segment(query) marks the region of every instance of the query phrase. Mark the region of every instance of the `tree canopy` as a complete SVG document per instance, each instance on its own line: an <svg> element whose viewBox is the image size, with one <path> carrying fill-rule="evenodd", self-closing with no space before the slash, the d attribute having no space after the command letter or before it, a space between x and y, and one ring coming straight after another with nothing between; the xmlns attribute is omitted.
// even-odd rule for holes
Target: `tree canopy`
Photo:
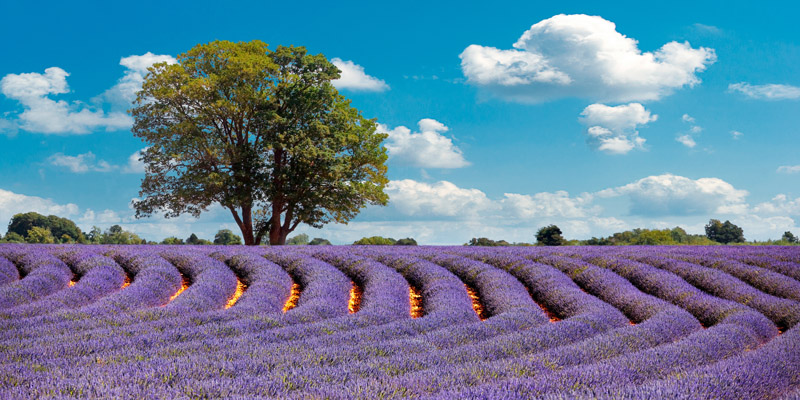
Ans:
<svg viewBox="0 0 800 400"><path fill-rule="evenodd" d="M741 228L727 220L723 223L716 219L711 219L705 227L706 236L711 240L725 244L733 242L734 243L741 243L745 242L742 228Z"/></svg>
<svg viewBox="0 0 800 400"><path fill-rule="evenodd" d="M7 233L15 233L23 237L28 237L30 231L35 227L45 229L49 231L51 237L60 239L66 235L73 240L78 241L82 241L84 237L81 231L74 222L66 218L59 217L54 215L47 216L34 212L28 212L14 215L9 223ZM36 235L38 241L43 231L36 230Z"/></svg>
<svg viewBox="0 0 800 400"><path fill-rule="evenodd" d="M330 82L340 77L340 71L321 54L309 55L304 47L278 47L272 52L264 42L257 41L236 43L219 41L198 45L178 57L177 64L157 63L150 68L131 111L135 121L132 132L149 145L142 155L146 173L141 185L140 200L134 202L137 218L162 211L167 218L187 213L197 217L215 203L230 211L248 245L259 244L268 235L270 244L285 244L286 236L302 223L318 228L329 222L346 223L368 204L385 205L389 197L383 192L386 184L386 149L381 145L387 135L376 132L376 121L364 118Z"/></svg>
<svg viewBox="0 0 800 400"><path fill-rule="evenodd" d="M234 234L231 230L227 229L222 229L217 232L214 239L213 244L218 245L241 245L242 243L241 237Z"/></svg>
<svg viewBox="0 0 800 400"><path fill-rule="evenodd" d="M566 239L562 236L562 232L558 226L554 225L549 225L539 229L536 234L537 244L547 246L558 246L566 244Z"/></svg>

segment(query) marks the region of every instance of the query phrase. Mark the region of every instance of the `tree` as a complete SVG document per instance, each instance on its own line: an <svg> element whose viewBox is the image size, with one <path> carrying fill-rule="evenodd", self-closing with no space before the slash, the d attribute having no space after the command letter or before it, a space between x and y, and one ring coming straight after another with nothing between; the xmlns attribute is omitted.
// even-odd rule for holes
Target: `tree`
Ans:
<svg viewBox="0 0 800 400"><path fill-rule="evenodd" d="M3 238L3 242L8 243L23 243L25 242L25 238L17 233L15 232L10 232Z"/></svg>
<svg viewBox="0 0 800 400"><path fill-rule="evenodd" d="M163 240L162 240L161 244L166 245L183 245L185 244L183 240L179 238L172 236L168 237Z"/></svg>
<svg viewBox="0 0 800 400"><path fill-rule="evenodd" d="M125 245L132 244L142 244L147 242L132 232L126 231L119 225L113 225L100 236L100 243L105 244L121 244Z"/></svg>
<svg viewBox="0 0 800 400"><path fill-rule="evenodd" d="M742 228L739 227L727 220L723 223L716 219L711 219L705 227L706 236L711 240L725 244L733 242L734 243L743 243L745 240Z"/></svg>
<svg viewBox="0 0 800 400"><path fill-rule="evenodd" d="M798 239L792 232L788 231L785 231L783 235L781 240L790 243L798 243Z"/></svg>
<svg viewBox="0 0 800 400"><path fill-rule="evenodd" d="M50 244L55 243L55 239L50 230L50 229L37 226L33 226L28 232L26 238L26 243L31 243Z"/></svg>
<svg viewBox="0 0 800 400"><path fill-rule="evenodd" d="M85 234L86 237L89 243L94 244L99 244L102 242L103 234L100 228L96 226L93 226L89 233Z"/></svg>
<svg viewBox="0 0 800 400"><path fill-rule="evenodd" d="M289 239L286 243L286 244L291 245L305 245L309 244L309 239L308 235L304 234L299 234Z"/></svg>
<svg viewBox="0 0 800 400"><path fill-rule="evenodd" d="M465 245L472 246L488 246L492 247L499 246L508 246L511 244L504 240L495 241L484 237L480 238L473 238Z"/></svg>
<svg viewBox="0 0 800 400"><path fill-rule="evenodd" d="M386 149L381 145L387 135L376 132L376 121L364 118L330 82L340 77L340 71L322 55L309 55L304 47L278 47L272 52L262 41L240 42L216 41L196 46L179 56L177 64L157 63L150 68L131 111L135 121L132 132L149 145L142 155L146 173L141 185L140 200L134 202L137 218L162 210L168 218L188 213L196 217L216 202L230 211L247 245L258 245L267 234L271 245L283 245L288 235L301 223L318 228L329 222L346 223L368 204L383 205L387 204Z"/></svg>
<svg viewBox="0 0 800 400"><path fill-rule="evenodd" d="M189 245L209 245L213 243L209 241L204 239L199 238L196 234L192 233L189 238L185 239L185 243Z"/></svg>
<svg viewBox="0 0 800 400"><path fill-rule="evenodd" d="M417 244L416 240L412 238L402 238L404 239L400 239L394 244L397 245L401 245L416 246Z"/></svg>
<svg viewBox="0 0 800 400"><path fill-rule="evenodd" d="M394 245L396 242L396 240L392 238L386 238L379 236L373 236L371 237L364 237L358 240L353 243L355 245Z"/></svg>
<svg viewBox="0 0 800 400"><path fill-rule="evenodd" d="M547 246L558 246L566 244L566 240L562 237L562 231L555 225L552 224L541 228L537 231L536 236L537 244Z"/></svg>
<svg viewBox="0 0 800 400"><path fill-rule="evenodd" d="M15 232L21 236L25 237L32 228L37 227L48 229L54 238L61 238L65 234L74 239L79 240L83 240L83 235L81 231L73 221L53 215L45 216L35 212L14 214L9 224L7 233Z"/></svg>
<svg viewBox="0 0 800 400"><path fill-rule="evenodd" d="M235 234L229 229L222 229L217 232L214 239L213 243L216 245L241 245L242 243L241 237Z"/></svg>
<svg viewBox="0 0 800 400"><path fill-rule="evenodd" d="M329 240L322 238L315 238L309 242L309 245L331 245L331 243Z"/></svg>

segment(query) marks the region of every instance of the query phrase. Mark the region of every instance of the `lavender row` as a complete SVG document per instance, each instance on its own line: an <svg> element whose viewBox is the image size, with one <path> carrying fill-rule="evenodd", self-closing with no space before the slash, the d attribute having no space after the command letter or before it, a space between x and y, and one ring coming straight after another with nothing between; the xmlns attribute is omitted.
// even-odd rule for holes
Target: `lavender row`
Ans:
<svg viewBox="0 0 800 400"><path fill-rule="evenodd" d="M16 266L11 262L4 257L0 257L0 285L15 281L19 279L19 272Z"/></svg>
<svg viewBox="0 0 800 400"><path fill-rule="evenodd" d="M73 286L59 291L37 301L12 308L0 312L0 319L6 319L0 326L6 329L20 323L22 318L29 318L41 316L64 309L81 307L91 303L104 296L121 288L126 278L126 273L115 261L107 257L90 252L80 248L70 248L57 250L53 254L66 263L79 279ZM16 319L13 323L7 320Z"/></svg>
<svg viewBox="0 0 800 400"><path fill-rule="evenodd" d="M730 258L725 258L717 257L704 253L688 253L682 252L676 254L676 258L723 271L739 279L764 292L771 295L793 300L800 301L800 282L793 279L788 279L785 275L763 268L743 263Z"/></svg>
<svg viewBox="0 0 800 400"><path fill-rule="evenodd" d="M21 245L8 245L0 248L0 255L12 261L19 269L22 279L5 285L0 286L0 310L26 304L51 294L68 286L73 274L67 265L47 252L44 246L36 246L28 247Z"/></svg>

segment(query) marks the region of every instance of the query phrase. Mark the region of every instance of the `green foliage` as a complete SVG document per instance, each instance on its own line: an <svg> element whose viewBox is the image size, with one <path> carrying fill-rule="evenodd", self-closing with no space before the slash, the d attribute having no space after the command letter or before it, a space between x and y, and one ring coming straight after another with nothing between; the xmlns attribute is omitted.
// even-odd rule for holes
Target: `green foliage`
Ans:
<svg viewBox="0 0 800 400"><path fill-rule="evenodd" d="M386 150L381 144L388 135L376 131L376 122L365 118L330 82L340 77L340 71L321 54L309 55L304 47L278 47L272 52L263 41L248 42L217 41L198 45L178 57L177 64L158 63L150 68L131 111L135 121L132 132L149 146L142 156L146 169L140 192L142 200L134 203L137 218L162 211L170 218L186 213L197 216L216 202L231 212L247 245L257 245L268 235L271 244L284 244L288 235L301 223L316 227L332 222L346 223L369 204L385 205L389 198L383 191L387 183Z"/></svg>
<svg viewBox="0 0 800 400"><path fill-rule="evenodd" d="M99 244L119 244L123 245L138 244L143 244L147 242L136 234L124 230L120 225L113 225L107 230L99 235ZM94 231L96 227L93 227L93 233ZM89 236L93 235L91 232Z"/></svg>
<svg viewBox="0 0 800 400"><path fill-rule="evenodd" d="M671 229L654 230L637 228L632 230L615 233L609 237L601 238L594 237L588 240L579 243L583 245L712 245L717 243L710 240L703 235L695 235L687 234L685 230L679 227Z"/></svg>
<svg viewBox="0 0 800 400"><path fill-rule="evenodd" d="M743 235L743 230L739 227L727 220L723 223L716 219L711 219L705 227L706 235L710 240L725 244L732 243L744 243L745 239Z"/></svg>
<svg viewBox="0 0 800 400"><path fill-rule="evenodd" d="M162 240L161 244L166 245L183 245L185 244L183 240L179 238L172 236L168 237L163 240Z"/></svg>
<svg viewBox="0 0 800 400"><path fill-rule="evenodd" d="M196 234L192 233L186 240L185 243L188 245L209 245L214 244L210 241L205 239L198 238Z"/></svg>
<svg viewBox="0 0 800 400"><path fill-rule="evenodd" d="M780 241L784 241L791 244L794 244L799 242L797 237L791 232L789 231L785 231Z"/></svg>
<svg viewBox="0 0 800 400"><path fill-rule="evenodd" d="M307 234L299 234L289 239L286 243L288 245L308 245L309 243L309 238Z"/></svg>
<svg viewBox="0 0 800 400"><path fill-rule="evenodd" d="M33 226L27 233L26 240L27 244L28 243L50 244L55 243L55 239L51 233L50 229L37 226Z"/></svg>
<svg viewBox="0 0 800 400"><path fill-rule="evenodd" d="M34 212L14 214L9 224L7 233L14 232L21 236L26 237L32 228L37 227L48 229L54 238L62 238L64 234L78 241L83 240L83 235L81 231L73 221L53 215L45 216Z"/></svg>
<svg viewBox="0 0 800 400"><path fill-rule="evenodd" d="M329 240L322 238L315 238L309 242L309 245L331 245L331 243Z"/></svg>
<svg viewBox="0 0 800 400"><path fill-rule="evenodd" d="M491 247L498 246L508 246L512 244L504 240L495 241L484 237L480 238L473 238L465 245L472 246L487 246Z"/></svg>
<svg viewBox="0 0 800 400"><path fill-rule="evenodd" d="M562 235L562 232L558 226L552 224L541 228L537 231L536 236L537 244L547 246L556 246L565 245L567 241Z"/></svg>
<svg viewBox="0 0 800 400"><path fill-rule="evenodd" d="M242 245L242 238L235 234L229 229L222 229L217 232L214 239L213 244L218 245Z"/></svg>
<svg viewBox="0 0 800 400"><path fill-rule="evenodd" d="M397 245L416 246L417 244L416 240L412 238L404 238L396 241L395 245Z"/></svg>
<svg viewBox="0 0 800 400"><path fill-rule="evenodd" d="M9 243L23 243L25 242L25 238L17 233L15 232L10 232L2 238L4 239L0 242Z"/></svg>
<svg viewBox="0 0 800 400"><path fill-rule="evenodd" d="M358 240L353 243L355 245L394 245L396 242L396 240L392 238L386 238L379 236L373 236L371 237L364 237Z"/></svg>

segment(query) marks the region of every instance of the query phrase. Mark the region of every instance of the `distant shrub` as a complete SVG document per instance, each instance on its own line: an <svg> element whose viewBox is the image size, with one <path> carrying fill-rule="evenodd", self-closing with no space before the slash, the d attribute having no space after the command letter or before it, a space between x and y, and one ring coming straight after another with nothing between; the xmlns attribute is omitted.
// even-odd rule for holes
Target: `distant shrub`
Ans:
<svg viewBox="0 0 800 400"><path fill-rule="evenodd" d="M496 241L483 237L479 238L473 238L465 245L472 246L486 246L490 247L499 246L509 246L512 244L504 240L500 240Z"/></svg>
<svg viewBox="0 0 800 400"><path fill-rule="evenodd" d="M723 223L715 219L711 219L705 227L706 236L713 241L725 244L732 243L744 243L745 241L742 228L741 228L727 220Z"/></svg>
<svg viewBox="0 0 800 400"><path fill-rule="evenodd" d="M329 240L322 238L315 238L309 242L309 245L331 245L331 243Z"/></svg>
<svg viewBox="0 0 800 400"><path fill-rule="evenodd" d="M545 246L556 246L565 245L567 241L565 240L559 227L555 225L549 225L539 229L536 234L537 244Z"/></svg>
<svg viewBox="0 0 800 400"><path fill-rule="evenodd" d="M168 237L164 239L161 243L161 244L166 245L181 245L185 244L183 240L173 236L174 237Z"/></svg>
<svg viewBox="0 0 800 400"><path fill-rule="evenodd" d="M402 238L404 239L400 239L395 242L395 245L416 246L417 244L416 240L412 238Z"/></svg>
<svg viewBox="0 0 800 400"><path fill-rule="evenodd" d="M304 234L300 234L288 239L286 242L287 245L308 245L309 243L309 239L308 235Z"/></svg>
<svg viewBox="0 0 800 400"><path fill-rule="evenodd" d="M21 235L15 232L10 232L3 238L2 242L9 243L23 243L25 242L25 238Z"/></svg>
<svg viewBox="0 0 800 400"><path fill-rule="evenodd" d="M55 243L55 239L50 230L51 229L35 226L27 232L26 242L29 243L50 244Z"/></svg>
<svg viewBox="0 0 800 400"><path fill-rule="evenodd" d="M396 240L392 238L386 238L379 236L373 236L371 237L365 237L360 239L353 243L355 245L394 245L396 242Z"/></svg>
<svg viewBox="0 0 800 400"><path fill-rule="evenodd" d="M213 244L218 245L241 245L242 241L241 237L235 234L229 229L222 229L217 232L214 239Z"/></svg>

